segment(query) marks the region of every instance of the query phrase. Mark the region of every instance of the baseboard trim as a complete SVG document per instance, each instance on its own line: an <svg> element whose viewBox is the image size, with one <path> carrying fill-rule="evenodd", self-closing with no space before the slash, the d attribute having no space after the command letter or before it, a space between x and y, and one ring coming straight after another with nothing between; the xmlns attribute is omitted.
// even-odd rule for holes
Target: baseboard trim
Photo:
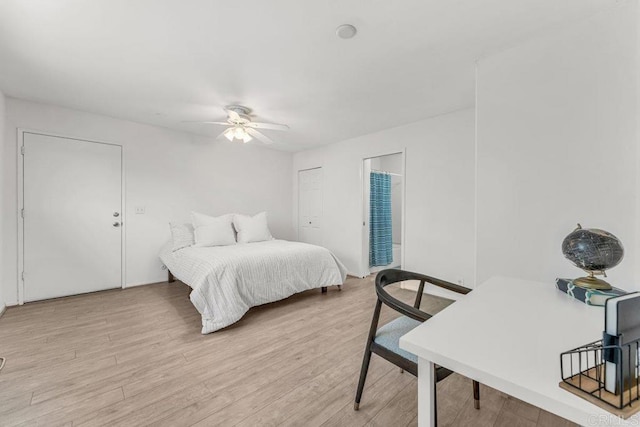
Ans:
<svg viewBox="0 0 640 427"><path fill-rule="evenodd" d="M147 286L153 285L164 284L168 283L167 281L168 280L163 280L161 281L145 283L140 283L128 284L123 288L124 290L136 287ZM182 283L177 277L174 283L178 282ZM172 284L173 283L169 283L170 284Z"/></svg>
<svg viewBox="0 0 640 427"><path fill-rule="evenodd" d="M130 284L123 288L119 287L95 291L83 293L64 296L35 301L26 302L25 304L30 304L51 301L65 298L74 297L93 294L103 292L123 291L135 287L146 286L153 285L166 284L166 279L165 281L161 281L149 283ZM19 306L21 304L15 303L6 303L4 308L0 309L0 317L5 312L7 308L15 306Z"/></svg>
<svg viewBox="0 0 640 427"><path fill-rule="evenodd" d="M361 276L361 275L350 272L347 272L347 276L350 277L359 279L363 279L364 278L368 276Z"/></svg>
<svg viewBox="0 0 640 427"><path fill-rule="evenodd" d="M0 319L6 311L7 306L4 304L3 303L1 307L0 305Z"/></svg>

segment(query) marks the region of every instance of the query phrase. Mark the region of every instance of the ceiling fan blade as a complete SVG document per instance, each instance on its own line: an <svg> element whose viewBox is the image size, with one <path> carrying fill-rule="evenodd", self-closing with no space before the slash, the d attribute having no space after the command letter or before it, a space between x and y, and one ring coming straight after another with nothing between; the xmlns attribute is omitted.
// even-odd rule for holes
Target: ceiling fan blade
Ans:
<svg viewBox="0 0 640 427"><path fill-rule="evenodd" d="M236 112L232 110L226 110L228 114L229 119L232 121L240 121L241 119L240 115Z"/></svg>
<svg viewBox="0 0 640 427"><path fill-rule="evenodd" d="M213 124L229 126L230 125L228 122L214 121L183 121L180 123L190 123L209 124Z"/></svg>
<svg viewBox="0 0 640 427"><path fill-rule="evenodd" d="M272 144L275 142L274 141L270 139L270 138L258 131L254 129L250 128L246 128L247 133L253 137L266 144Z"/></svg>
<svg viewBox="0 0 640 427"><path fill-rule="evenodd" d="M224 131L217 136L216 137L214 140L219 140L223 139L224 135L226 131L226 130Z"/></svg>
<svg viewBox="0 0 640 427"><path fill-rule="evenodd" d="M257 129L278 130L285 131L289 129L289 126L282 124L270 123L250 122L245 125L245 126Z"/></svg>

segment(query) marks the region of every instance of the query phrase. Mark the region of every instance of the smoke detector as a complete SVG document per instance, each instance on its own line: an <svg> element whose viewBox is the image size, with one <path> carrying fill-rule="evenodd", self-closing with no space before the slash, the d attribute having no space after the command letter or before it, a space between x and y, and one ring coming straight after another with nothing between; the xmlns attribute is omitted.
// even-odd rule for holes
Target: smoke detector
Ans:
<svg viewBox="0 0 640 427"><path fill-rule="evenodd" d="M337 27L336 32L337 36L343 39L350 39L354 37L356 35L357 31L356 27L350 24L344 24Z"/></svg>

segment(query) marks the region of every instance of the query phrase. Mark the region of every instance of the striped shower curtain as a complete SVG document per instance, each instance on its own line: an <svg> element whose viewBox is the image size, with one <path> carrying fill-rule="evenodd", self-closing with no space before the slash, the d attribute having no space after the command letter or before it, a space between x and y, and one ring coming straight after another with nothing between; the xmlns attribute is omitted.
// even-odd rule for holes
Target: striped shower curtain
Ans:
<svg viewBox="0 0 640 427"><path fill-rule="evenodd" d="M382 173L370 172L370 211L369 226L370 230L369 263L371 267L378 266L385 266L391 264L393 260L392 244L392 222L391 199L391 176L387 174Z"/></svg>

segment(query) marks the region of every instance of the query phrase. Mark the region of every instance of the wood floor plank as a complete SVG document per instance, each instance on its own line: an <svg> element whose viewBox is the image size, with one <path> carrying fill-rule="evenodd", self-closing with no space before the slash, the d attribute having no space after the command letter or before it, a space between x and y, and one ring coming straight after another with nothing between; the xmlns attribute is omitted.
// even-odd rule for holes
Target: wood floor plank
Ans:
<svg viewBox="0 0 640 427"><path fill-rule="evenodd" d="M218 364L214 369L210 369L203 375L203 366L192 366L191 372L178 372L180 376L168 380L160 384L154 384L155 388L146 393L140 393L132 397L125 386L125 395L129 404L121 405L113 410L109 408L104 410L109 412L109 417L114 417L116 413L120 417L125 417L128 412L139 411L143 407L154 405L156 400L160 400L173 393L179 392L181 388L186 386L183 378L196 377L200 382L212 377L220 378L219 372L238 366L238 362L237 353L238 347L234 347L234 351L227 354L229 363L227 366ZM236 378L239 374L236 368L230 372L230 378ZM179 409L179 406L174 402L172 402L171 408ZM271 348L265 347L261 350L268 353ZM250 357L254 357L255 353L250 353ZM207 362L206 367L211 366ZM250 343L255 344L252 340Z"/></svg>
<svg viewBox="0 0 640 427"><path fill-rule="evenodd" d="M4 398L12 395L17 392L39 392L44 389L61 387L59 386L73 381L79 377L91 377L99 372L103 372L112 368L117 364L114 356L108 356L97 359L79 361L75 359L49 366L45 362L32 370L9 373L0 379L0 401Z"/></svg>
<svg viewBox="0 0 640 427"><path fill-rule="evenodd" d="M509 412L519 417L524 418L535 423L537 423L540 413L540 409L534 406L515 398L508 396L502 408L502 412Z"/></svg>
<svg viewBox="0 0 640 427"><path fill-rule="evenodd" d="M386 404L390 400L402 390L407 387L412 387L416 381L412 375L405 373L401 374L398 369L392 369L379 380L374 382L368 377L359 410L354 411L355 388L352 392L352 400L337 411L327 420L322 425L326 427L355 426L363 426L373 418Z"/></svg>
<svg viewBox="0 0 640 427"><path fill-rule="evenodd" d="M104 370L98 373L92 373L85 375L72 378L64 382L55 384L53 386L34 391L32 406L42 402L51 401L67 400L88 395L99 395L106 391L116 387L122 388L125 383L129 381L134 381L143 376L150 376L162 371L178 369L186 363L182 358L167 358L165 359L156 361L152 360L147 364L140 363L133 367L122 368L117 366L110 370Z"/></svg>
<svg viewBox="0 0 640 427"><path fill-rule="evenodd" d="M255 411L273 399L303 382L334 365L341 358L348 357L348 351L340 350L340 346L344 346L351 337L327 346L323 349L316 349L316 352L308 352L304 350L290 358L282 358L269 364L259 364L245 365L238 369L243 373L233 372L205 381L209 389L215 396L207 402L198 403L197 408L186 408L161 421L159 425L173 425L181 419L185 419L194 424L206 419L203 424L216 425L231 425Z"/></svg>
<svg viewBox="0 0 640 427"><path fill-rule="evenodd" d="M2 419L4 415L11 412L15 412L30 405L33 393L31 391L26 393L18 393L5 399L1 401L2 405L0 407L0 419Z"/></svg>
<svg viewBox="0 0 640 427"><path fill-rule="evenodd" d="M223 372L222 376L231 373L237 377L239 369L244 374L250 371L249 367L254 365L261 370L275 361L285 361L285 365L291 365L291 361L308 354L313 351L319 351L323 344L320 340L312 341L312 337L319 338L316 328L299 331L293 334L285 328L281 328L281 332L285 333L286 337L274 342L269 336L263 337L265 342L252 340L246 342L252 346L248 348L235 347L229 351L218 351L214 354L203 353L200 357L188 359L191 371L185 373L191 375L198 375L210 364L210 360L215 361L216 367L214 371L209 370L208 376L215 376L216 381L220 382L220 376L217 372ZM125 386L125 394L131 396L138 392L162 385L160 381L156 383L147 381ZM320 334L322 337L333 324L348 324L337 318L335 319L327 319L323 321L325 328ZM174 376L185 374L181 372L168 373L164 379L167 380ZM237 356L239 352L248 355L239 360ZM306 348L303 344L311 342L310 346ZM314 349L314 343L318 348ZM271 342L270 345L263 345Z"/></svg>
<svg viewBox="0 0 640 427"><path fill-rule="evenodd" d="M464 427L472 424L479 427L488 426L494 426L498 417L507 398L505 395L491 388L481 386L480 399L481 410L474 409L472 399L466 400L465 404L458 413L454 420L449 424L446 419L442 421L447 425Z"/></svg>
<svg viewBox="0 0 640 427"><path fill-rule="evenodd" d="M241 376L232 371L207 381L208 387L216 394L216 398L202 405L194 412L192 407L184 410L189 413L189 419L195 422L215 412L215 421L225 425L241 420L243 416L236 419L239 415L253 412L297 385L338 363L346 357L354 354L351 345L358 342L351 333L346 335L324 328L317 340L313 343L304 338L293 350L288 347L283 348L280 354L272 352L267 352L267 358L250 363L240 362L240 366L235 370L242 370ZM349 322L339 321L339 327L349 327ZM247 381L243 378L248 375L253 377L253 381ZM269 359L275 359L276 363L268 363ZM351 317L353 321L363 320ZM164 425L171 425L170 421Z"/></svg>
<svg viewBox="0 0 640 427"><path fill-rule="evenodd" d="M473 407L473 396L472 381L457 374L453 374L448 377L437 384L437 404L438 418L440 425L445 426L452 424L459 414L466 408ZM481 405L484 405L483 392L483 386L481 386Z"/></svg>
<svg viewBox="0 0 640 427"><path fill-rule="evenodd" d="M68 414L81 410L85 407L85 412L91 412L101 407L105 399L110 402L114 401L113 396L115 393L116 401L121 401L124 399L121 389L117 388L98 395L94 395L74 396L66 400L48 401L22 408L7 415L2 417L2 425L8 427L26 423L30 424L34 423L43 425L47 425L51 417L59 417L66 418ZM60 421L60 424L65 424L71 420ZM108 396L103 396L108 393Z"/></svg>
<svg viewBox="0 0 640 427"><path fill-rule="evenodd" d="M541 427L578 427L578 425L567 420L545 411L541 410L540 415L538 419L537 425Z"/></svg>
<svg viewBox="0 0 640 427"><path fill-rule="evenodd" d="M291 417L300 416L298 411L311 405L318 409L318 403L323 404L334 392L343 395L348 395L342 384L357 376L356 358L353 354L350 359L343 361L336 367L326 370L308 381L289 391L276 401L258 411L241 421L237 426L274 425L284 425ZM370 373L373 376L381 376L381 369L390 370L390 366L384 364L378 369L372 369ZM213 420L203 420L201 426L209 425ZM313 411L305 412L305 416L315 415Z"/></svg>
<svg viewBox="0 0 640 427"><path fill-rule="evenodd" d="M107 420L109 425L115 427L119 426L123 427L127 427L131 425L147 425L158 418L162 418L164 414L170 412L175 408L179 408L187 406L193 402L200 401L213 395L203 384L199 384L182 389L180 393L176 393L169 399L165 399L156 401L151 404L133 411L128 411L125 415L115 419L112 419L101 416L91 418L87 423L74 421L74 426L102 426Z"/></svg>
<svg viewBox="0 0 640 427"><path fill-rule="evenodd" d="M74 399L72 405L66 404L59 405L59 409L45 412L44 414L34 418L35 413L30 412L26 418L31 418L27 421L17 425L22 426L42 426L51 427L71 425L74 419L85 416L114 403L123 401L124 397L121 388L116 388L97 395L89 396L84 399Z"/></svg>
<svg viewBox="0 0 640 427"><path fill-rule="evenodd" d="M0 352L9 359L0 376L0 425L91 426L105 425L146 426L308 425L312 426L417 425L416 378L374 355L359 412L352 409L363 350L376 297L372 277L363 279L349 278L340 292L332 287L325 295L314 289L284 300L251 309L239 322L214 334L200 335L200 316L189 301L189 288L181 283L164 283L121 290L112 290L12 307L0 318ZM440 425L463 426L531 425L567 427L573 424L483 386L481 411L473 409L470 380L455 374L438 384L438 408ZM424 297L422 309L436 312L450 303L446 300ZM389 292L408 303L416 296L413 292L392 287ZM399 315L384 307L381 317L381 325Z"/></svg>
<svg viewBox="0 0 640 427"><path fill-rule="evenodd" d="M382 427L392 425L405 425L409 423L414 419L417 412L417 383L413 383L403 389L397 394L390 399L387 403L367 424L369 426L378 426Z"/></svg>
<svg viewBox="0 0 640 427"><path fill-rule="evenodd" d="M527 419L519 416L511 412L507 411L502 411L497 418L494 424L494 427L536 427L537 423Z"/></svg>
<svg viewBox="0 0 640 427"><path fill-rule="evenodd" d="M65 351L51 355L49 354L38 353L30 355L22 355L19 357L13 357L5 353L2 354L11 359L11 363L5 365L3 369L3 373L8 375L14 373L18 376L21 371L32 371L43 365L51 366L70 361L76 358L76 350L71 350L69 351Z"/></svg>
<svg viewBox="0 0 640 427"><path fill-rule="evenodd" d="M352 371L352 376L333 388L328 394L328 398L322 399L318 399L315 394L311 394L310 398L307 398L307 403L296 410L292 411L293 415L289 416L282 425L291 427L306 423L311 426L321 426L337 412L344 407L344 396L355 395L359 373L359 363L356 363ZM391 372L398 372L393 366L389 366L385 361L380 360L382 367L376 369L373 363L370 379L372 383L376 383L383 377L387 375Z"/></svg>

